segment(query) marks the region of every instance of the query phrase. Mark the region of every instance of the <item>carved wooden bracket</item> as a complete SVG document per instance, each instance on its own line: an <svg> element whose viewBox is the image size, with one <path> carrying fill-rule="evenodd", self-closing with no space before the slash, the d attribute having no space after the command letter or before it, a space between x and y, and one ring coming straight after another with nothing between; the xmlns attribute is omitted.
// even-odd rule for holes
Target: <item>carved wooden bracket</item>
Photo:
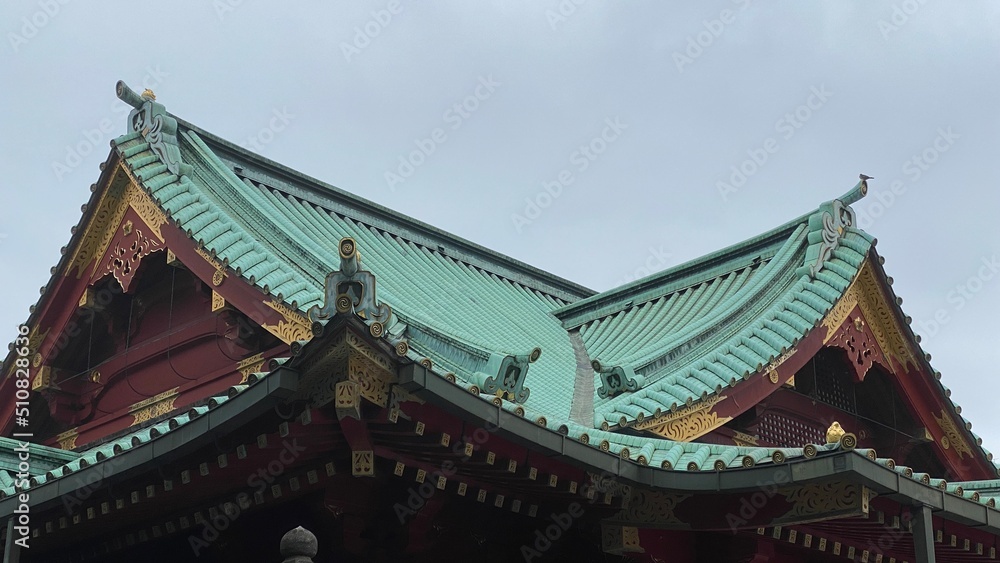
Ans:
<svg viewBox="0 0 1000 563"><path fill-rule="evenodd" d="M339 334L329 340L325 349L317 353L299 368L303 376L299 392L299 398L308 400L315 406L321 406L330 402L337 398L337 384L344 381L355 383L359 397L381 407L388 407L392 385L397 381L395 364L385 355L366 342L351 329L345 329Z"/></svg>
<svg viewBox="0 0 1000 563"><path fill-rule="evenodd" d="M143 225L136 225L130 220L125 220L112 242L102 270L98 272L98 277L111 273L121 286L123 291L127 293L143 258L155 252L164 250L164 244L154 236L150 236Z"/></svg>
<svg viewBox="0 0 1000 563"><path fill-rule="evenodd" d="M884 356L872 331L859 309L855 309L844 321L840 327L829 339L826 343L827 346L835 347L845 351L857 381L862 381L875 362L888 370L890 365Z"/></svg>

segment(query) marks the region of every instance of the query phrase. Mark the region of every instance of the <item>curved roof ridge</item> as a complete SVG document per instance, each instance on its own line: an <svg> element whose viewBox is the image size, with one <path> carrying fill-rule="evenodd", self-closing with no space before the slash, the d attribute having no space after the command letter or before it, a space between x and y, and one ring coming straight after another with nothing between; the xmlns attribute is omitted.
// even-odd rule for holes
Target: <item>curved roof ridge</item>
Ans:
<svg viewBox="0 0 1000 563"><path fill-rule="evenodd" d="M303 268L303 274L308 275L314 272L324 272L339 263L339 256L335 256L318 245L305 245L291 237L285 237L279 241L274 237L283 229L293 229L304 235L294 222L287 222L278 229L266 229L263 225L268 224L279 227L268 212L274 211L273 207L257 197L257 187L249 185L238 177L216 156L195 131L188 130L181 133L194 153L220 178L221 183L207 182L201 187L217 200L217 204L224 205L234 211L230 214L230 219L238 223L248 232L288 260L295 261L309 260L312 264L312 268ZM312 280L318 285L322 285L324 273ZM224 189L229 193L220 193Z"/></svg>
<svg viewBox="0 0 1000 563"><path fill-rule="evenodd" d="M663 348L669 349L673 346L679 346L706 333L726 320L731 320L747 306L749 300L757 299L755 305L766 308L766 303L772 302L780 296L781 292L777 292L768 301L763 294L769 289L779 287L781 275L787 271L788 267L797 254L805 240L804 233L805 226L800 226L779 250L775 257L762 267L761 271L735 293L729 296L709 314L695 322L692 326L686 327L684 333L667 340ZM663 355L661 351L647 353L631 361L636 369L650 364ZM692 346L683 355L691 355L704 348L710 346L715 339L706 337L705 343ZM792 280L799 278L795 276Z"/></svg>
<svg viewBox="0 0 1000 563"><path fill-rule="evenodd" d="M254 177L272 189L389 232L425 246L442 249L450 255L475 267L481 268L536 290L570 302L592 295L595 291L443 230L327 183L250 151L190 123L168 112L182 128L196 134L206 146L227 168L231 167L250 177Z"/></svg>
<svg viewBox="0 0 1000 563"><path fill-rule="evenodd" d="M574 328L599 318L608 316L628 306L650 301L676 291L702 283L751 264L757 259L763 261L773 257L795 230L804 224L812 228L816 217L820 217L835 200L847 206L861 199L867 192L867 181L863 179L839 198L825 202L816 208L773 229L722 249L618 287L607 290L564 306L553 312L567 328Z"/></svg>
<svg viewBox="0 0 1000 563"><path fill-rule="evenodd" d="M744 325L721 340L713 340L714 351L699 350L698 354L684 356L693 360L674 367L677 371L654 379L637 391L620 395L595 407L595 422L603 421L613 426L624 419L628 423L637 420L639 414L652 415L650 400L665 414L689 401L694 405L743 380L795 344L817 325L847 288L868 253L858 251L870 247L870 238L861 231L852 228L844 235L856 244L842 246L830 261L839 265L838 270L843 271L843 276L825 270L815 278L797 274L796 282L781 292L787 299L776 298ZM811 291L807 301L803 297L806 289L820 284L829 285L834 291ZM779 322L785 330L779 332L768 326Z"/></svg>
<svg viewBox="0 0 1000 563"><path fill-rule="evenodd" d="M723 249L692 260L621 286L604 291L562 307L553 312L567 328L572 328L611 314L622 309L622 304L629 305L650 301L676 291L696 285L750 265L756 260L764 261L773 257L792 233L809 217L810 213L765 233Z"/></svg>

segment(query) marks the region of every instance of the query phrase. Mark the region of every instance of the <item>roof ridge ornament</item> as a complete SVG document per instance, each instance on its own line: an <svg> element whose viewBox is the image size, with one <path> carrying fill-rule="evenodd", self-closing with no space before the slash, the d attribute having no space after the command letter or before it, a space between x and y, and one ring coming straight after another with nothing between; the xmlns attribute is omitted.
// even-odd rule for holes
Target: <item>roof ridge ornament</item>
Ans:
<svg viewBox="0 0 1000 563"><path fill-rule="evenodd" d="M536 347L527 354L510 354L502 357L494 375L488 377L481 383L481 389L483 393L494 395L517 403L524 404L530 395L530 388L523 387L530 364L538 360L541 354L541 348ZM490 364L497 365L498 354L492 354Z"/></svg>
<svg viewBox="0 0 1000 563"><path fill-rule="evenodd" d="M118 98L134 108L128 115L128 132L137 132L141 134L152 150L167 167L168 171L178 176L190 174L193 168L182 161L177 137L178 121L167 113L163 104L157 103L155 94L148 88L140 95L132 90L122 81L116 83L116 94Z"/></svg>
<svg viewBox="0 0 1000 563"><path fill-rule="evenodd" d="M855 212L849 205L864 197L868 192L867 180L872 178L861 173L859 183L850 191L839 199L834 200L821 206L822 213L813 215L809 220L810 226L814 229L820 225L814 225L814 219L821 221L821 243L817 257L809 269L810 277L814 278L822 269L825 262L832 257L833 253L839 246L841 239L846 233L848 228L855 226L857 221Z"/></svg>
<svg viewBox="0 0 1000 563"><path fill-rule="evenodd" d="M601 376L602 385L597 391L600 398L610 398L625 392L631 392L636 391L641 388L644 381L643 377L635 374L634 370L628 366L603 366L599 360L593 360L591 363L593 370Z"/></svg>
<svg viewBox="0 0 1000 563"><path fill-rule="evenodd" d="M350 237L343 237L338 245L341 262L340 269L329 273L325 279L324 306L314 305L307 312L309 319L314 322L328 320L339 314L357 314L371 323L378 322L385 328L391 328L395 318L389 305L376 301L376 280L374 274L361 268L360 257L355 240Z"/></svg>

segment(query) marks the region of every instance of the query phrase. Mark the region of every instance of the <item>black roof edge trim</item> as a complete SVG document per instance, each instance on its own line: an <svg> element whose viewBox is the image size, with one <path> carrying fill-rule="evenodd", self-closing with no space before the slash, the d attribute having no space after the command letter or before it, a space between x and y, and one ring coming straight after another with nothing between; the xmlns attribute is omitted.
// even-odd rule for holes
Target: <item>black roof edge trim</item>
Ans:
<svg viewBox="0 0 1000 563"><path fill-rule="evenodd" d="M978 527L1000 536L1000 511L908 478L853 451L839 451L809 459L797 459L778 465L768 464L745 469L697 472L671 471L639 465L575 440L497 407L417 364L410 364L400 368L399 383L409 392L465 419L491 425L504 433L506 438L571 464L591 471L608 473L612 477L637 485L665 490L695 492L737 492L757 490L767 482L802 483L838 476L864 485L881 495L889 496L901 504L931 507L939 516L958 523Z"/></svg>
<svg viewBox="0 0 1000 563"><path fill-rule="evenodd" d="M282 366L272 372L260 382L251 386L235 397L173 431L168 432L143 444L69 475L44 483L40 486L27 491L31 500L30 504L33 511L45 510L74 496L77 491L85 487L92 487L94 483L105 483L109 477L128 478L138 476L164 463L191 453L215 440L218 435L230 432L263 414L276 405L291 398L298 389L299 375L297 371ZM0 517L10 517L18 504L18 494L0 500Z"/></svg>

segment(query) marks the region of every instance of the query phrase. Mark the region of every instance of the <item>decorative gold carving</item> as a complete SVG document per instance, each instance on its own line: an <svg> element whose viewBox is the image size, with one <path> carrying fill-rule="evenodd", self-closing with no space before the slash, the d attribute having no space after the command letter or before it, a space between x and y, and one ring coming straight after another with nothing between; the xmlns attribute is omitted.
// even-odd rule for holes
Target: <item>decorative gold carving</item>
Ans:
<svg viewBox="0 0 1000 563"><path fill-rule="evenodd" d="M76 442L78 435L78 428L74 428L57 435L55 438L59 445L59 448L65 450L71 450L76 448Z"/></svg>
<svg viewBox="0 0 1000 563"><path fill-rule="evenodd" d="M881 365L891 367L889 362L884 358L871 331L867 328L867 324L860 313L851 317L850 315L825 343L829 346L834 346L844 351L858 381L862 381L876 361Z"/></svg>
<svg viewBox="0 0 1000 563"><path fill-rule="evenodd" d="M121 221L128 206L127 189L130 184L129 177L120 170L113 176L107 188L98 200L96 209L85 229L70 258L65 275L70 275L75 269L77 279L81 278L88 264L102 256L117 231L116 227Z"/></svg>
<svg viewBox="0 0 1000 563"><path fill-rule="evenodd" d="M220 268L213 273L212 282L213 286L219 287L222 284L226 277L226 273L224 269Z"/></svg>
<svg viewBox="0 0 1000 563"><path fill-rule="evenodd" d="M826 432L826 443L839 443L841 439L846 433L846 432L836 420L830 426Z"/></svg>
<svg viewBox="0 0 1000 563"><path fill-rule="evenodd" d="M128 172L127 168L122 167L132 180L129 186L128 201L130 206L134 209L136 213L151 230L161 242L164 240L162 235L161 226L167 223L166 215L160 207L141 186L141 183Z"/></svg>
<svg viewBox="0 0 1000 563"><path fill-rule="evenodd" d="M822 323L827 329L827 334L823 341L825 345L848 318L855 306L859 307L883 354L891 357L905 370L916 369L918 365L917 356L903 336L906 332L897 320L894 310L894 305L889 304L875 274L870 259L866 259L854 281L850 285L841 299L831 310Z"/></svg>
<svg viewBox="0 0 1000 563"><path fill-rule="evenodd" d="M742 446L758 446L758 438L754 436L741 432L735 431L732 438L735 445Z"/></svg>
<svg viewBox="0 0 1000 563"><path fill-rule="evenodd" d="M673 513L678 505L693 495L681 495L658 491L636 489L631 491L629 503L609 521L653 527L668 527L685 524Z"/></svg>
<svg viewBox="0 0 1000 563"><path fill-rule="evenodd" d="M622 555L628 553L643 553L646 551L641 547L639 537L638 528L630 526L625 526L610 524L602 524L602 548L605 553L616 555Z"/></svg>
<svg viewBox="0 0 1000 563"><path fill-rule="evenodd" d="M117 227L122 221L127 209L131 207L161 243L163 239L161 228L166 222L166 215L124 167L120 167L97 202L97 208L82 235L71 256L65 275L70 275L75 271L77 279L81 278L88 265L103 256L117 232ZM98 264L96 262L91 275L97 271Z"/></svg>
<svg viewBox="0 0 1000 563"><path fill-rule="evenodd" d="M214 312L218 311L224 308L226 304L225 299L216 291L212 289L212 296L211 311Z"/></svg>
<svg viewBox="0 0 1000 563"><path fill-rule="evenodd" d="M625 552L644 552L640 545L638 530L636 527L625 526L622 529L623 547Z"/></svg>
<svg viewBox="0 0 1000 563"><path fill-rule="evenodd" d="M762 371L768 378L772 384L777 384L779 380L778 367L797 353L797 348L793 348L788 350L767 364Z"/></svg>
<svg viewBox="0 0 1000 563"><path fill-rule="evenodd" d="M344 379L349 348L345 343L345 335L340 333L330 340L324 349L320 350L299 366L301 377L297 398L310 401L313 406L322 406L334 399L334 383Z"/></svg>
<svg viewBox="0 0 1000 563"><path fill-rule="evenodd" d="M89 378L91 382L98 384L100 384L101 380L101 374L98 370L94 369L96 370L91 371Z"/></svg>
<svg viewBox="0 0 1000 563"><path fill-rule="evenodd" d="M262 325L262 327L270 332L287 344L297 341L311 340L312 336L311 324L302 314L283 304L268 299L264 304L281 314L284 320L280 321L274 325Z"/></svg>
<svg viewBox="0 0 1000 563"><path fill-rule="evenodd" d="M37 370L31 385L33 391L40 391L48 389L52 387L52 369L48 366L40 366Z"/></svg>
<svg viewBox="0 0 1000 563"><path fill-rule="evenodd" d="M847 513L863 515L868 513L871 491L859 484L843 482L829 482L802 485L782 490L781 494L794 506L780 518L784 522L793 522L802 523L819 519L823 519Z"/></svg>
<svg viewBox="0 0 1000 563"><path fill-rule="evenodd" d="M334 399L334 382L346 380L356 383L359 388L360 396L382 407L386 407L389 403L390 390L396 381L395 366L386 356L376 350L350 330L345 330L330 340L326 348L314 355L298 369L303 374L299 390L299 398L310 399L317 407Z"/></svg>
<svg viewBox="0 0 1000 563"><path fill-rule="evenodd" d="M148 255L159 251L164 248L161 242L146 236L141 229L133 228L131 221L127 221L123 228L124 237L118 241L117 245L108 258L102 275L111 273L121 286L123 290L127 292L141 261Z"/></svg>
<svg viewBox="0 0 1000 563"><path fill-rule="evenodd" d="M371 347L368 343L363 340L356 334L350 331L346 331L345 340L353 349L362 354L382 369L390 372L394 372L395 366L387 357Z"/></svg>
<svg viewBox="0 0 1000 563"><path fill-rule="evenodd" d="M842 326L857 305L857 293L854 288L853 282L841 298L830 310L824 318L821 325L827 328L827 333L824 339L824 344L828 342L833 336L836 331Z"/></svg>
<svg viewBox="0 0 1000 563"><path fill-rule="evenodd" d="M27 339L28 356L32 356L32 367L39 367L43 359L39 353L40 346L45 340L51 329L47 329L43 332L39 332L37 325L30 329ZM7 376L10 377L14 374L17 368L16 363L12 361L9 366ZM23 340L21 336L17 341L19 348Z"/></svg>
<svg viewBox="0 0 1000 563"><path fill-rule="evenodd" d="M243 359L238 362L237 369L241 374L240 384L243 384L247 382L251 374L262 370L263 364L264 362L262 352Z"/></svg>
<svg viewBox="0 0 1000 563"><path fill-rule="evenodd" d="M732 417L721 417L711 410L717 403L725 399L725 396L715 396L686 408L649 419L635 425L636 430L645 430L674 441L688 442L728 422Z"/></svg>
<svg viewBox="0 0 1000 563"><path fill-rule="evenodd" d="M167 264L174 267L181 266L182 264L173 251L168 248L167 251L166 260Z"/></svg>
<svg viewBox="0 0 1000 563"><path fill-rule="evenodd" d="M374 455L372 450L352 451L352 474L355 476L374 476Z"/></svg>
<svg viewBox="0 0 1000 563"><path fill-rule="evenodd" d="M356 349L352 348L348 356L348 376L351 381L357 383L362 397L382 407L388 406L389 390L394 380L393 374L387 371L366 355Z"/></svg>
<svg viewBox="0 0 1000 563"><path fill-rule="evenodd" d="M136 425L166 414L174 410L174 404L179 392L179 387L174 388L134 404L129 407L128 411L134 418L132 426Z"/></svg>
<svg viewBox="0 0 1000 563"><path fill-rule="evenodd" d="M343 408L347 409L356 408L360 403L360 397L358 384L353 382L345 381L337 382L337 390L335 404L336 408Z"/></svg>
<svg viewBox="0 0 1000 563"><path fill-rule="evenodd" d="M349 416L357 419L361 419L360 400L360 389L357 383L350 381L339 381L335 387L335 407L338 412L338 418Z"/></svg>
<svg viewBox="0 0 1000 563"><path fill-rule="evenodd" d="M92 285L85 288L84 289L78 302L78 308L94 311L102 311L109 303L108 296L101 296Z"/></svg>
<svg viewBox="0 0 1000 563"><path fill-rule="evenodd" d="M972 452L970 447L962 435L957 426L946 411L942 410L939 414L931 413L943 433L940 442L942 448L946 449L953 448L956 453L961 459L968 455L972 458Z"/></svg>
<svg viewBox="0 0 1000 563"><path fill-rule="evenodd" d="M224 265L216 260L208 251L201 247L196 247L195 249L196 253L200 256L207 262L217 271L221 270L224 271L225 269Z"/></svg>

